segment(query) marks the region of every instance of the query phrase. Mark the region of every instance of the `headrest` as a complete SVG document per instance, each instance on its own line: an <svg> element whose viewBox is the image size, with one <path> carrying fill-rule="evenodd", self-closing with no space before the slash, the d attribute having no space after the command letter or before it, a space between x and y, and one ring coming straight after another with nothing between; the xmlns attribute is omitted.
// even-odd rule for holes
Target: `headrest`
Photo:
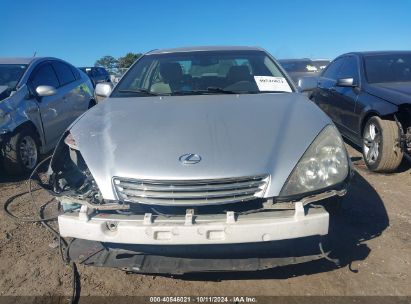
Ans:
<svg viewBox="0 0 411 304"><path fill-rule="evenodd" d="M232 66L229 71L227 75L227 79L232 82L237 82L247 80L251 79L250 78L250 72L248 66L244 65L240 65L242 66Z"/></svg>
<svg viewBox="0 0 411 304"><path fill-rule="evenodd" d="M182 69L180 64L175 62L170 62L168 63L162 63L160 66L160 71L161 75L166 82L180 81L183 75Z"/></svg>

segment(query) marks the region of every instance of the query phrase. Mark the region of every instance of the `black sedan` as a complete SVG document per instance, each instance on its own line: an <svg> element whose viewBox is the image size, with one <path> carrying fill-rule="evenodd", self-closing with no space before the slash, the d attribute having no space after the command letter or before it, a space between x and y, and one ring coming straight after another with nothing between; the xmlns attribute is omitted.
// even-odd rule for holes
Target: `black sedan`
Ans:
<svg viewBox="0 0 411 304"><path fill-rule="evenodd" d="M341 132L343 136L362 147L365 163L370 170L380 172L388 172L396 170L404 157L411 160L411 51L387 51L385 52L363 52L347 53L336 58L313 83L311 79L301 80L300 85L302 91L313 89L311 99L330 116Z"/></svg>

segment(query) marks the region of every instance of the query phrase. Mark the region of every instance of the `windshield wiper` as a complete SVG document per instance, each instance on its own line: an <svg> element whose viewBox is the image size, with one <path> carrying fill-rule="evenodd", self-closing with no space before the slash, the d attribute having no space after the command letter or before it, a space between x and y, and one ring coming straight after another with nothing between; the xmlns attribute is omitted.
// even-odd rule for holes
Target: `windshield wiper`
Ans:
<svg viewBox="0 0 411 304"><path fill-rule="evenodd" d="M238 94L243 92L245 91L238 91L228 90L218 87L208 87L207 90L208 92L212 92L228 94Z"/></svg>
<svg viewBox="0 0 411 304"><path fill-rule="evenodd" d="M124 93L139 93L146 94L152 96L161 96L166 94L160 94L150 91L146 89L122 89L124 90L120 90L117 92Z"/></svg>
<svg viewBox="0 0 411 304"><path fill-rule="evenodd" d="M170 94L173 95L193 95L200 94L198 95L205 94L212 94L216 93L229 94L240 94L245 92L247 91L236 91L226 90L222 88L218 87L209 87L205 90L187 90L175 91Z"/></svg>

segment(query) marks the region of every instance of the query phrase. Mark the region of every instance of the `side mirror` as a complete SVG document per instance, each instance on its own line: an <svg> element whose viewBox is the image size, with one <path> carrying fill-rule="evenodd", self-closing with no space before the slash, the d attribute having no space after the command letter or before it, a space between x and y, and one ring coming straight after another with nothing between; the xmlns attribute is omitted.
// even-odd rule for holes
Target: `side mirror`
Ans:
<svg viewBox="0 0 411 304"><path fill-rule="evenodd" d="M111 83L103 82L101 83L97 83L96 87L95 88L95 97L98 102L106 98L110 95L111 92L113 87Z"/></svg>
<svg viewBox="0 0 411 304"><path fill-rule="evenodd" d="M357 85L355 83L353 78L341 78L337 80L336 85L336 86L341 87L356 87Z"/></svg>
<svg viewBox="0 0 411 304"><path fill-rule="evenodd" d="M55 95L57 92L57 91L53 86L41 85L36 88L36 92L38 96L42 97Z"/></svg>
<svg viewBox="0 0 411 304"><path fill-rule="evenodd" d="M302 77L298 79L297 84L298 88L300 92L306 92L311 91L317 88L318 81L318 77L312 76L305 76L307 77Z"/></svg>

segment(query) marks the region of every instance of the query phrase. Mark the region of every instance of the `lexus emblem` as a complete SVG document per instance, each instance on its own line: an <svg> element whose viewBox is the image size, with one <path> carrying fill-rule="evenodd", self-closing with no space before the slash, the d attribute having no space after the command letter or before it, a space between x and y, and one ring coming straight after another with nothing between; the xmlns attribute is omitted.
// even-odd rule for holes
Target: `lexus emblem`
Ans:
<svg viewBox="0 0 411 304"><path fill-rule="evenodd" d="M186 165L190 165L195 164L200 162L202 158L201 157L200 155L191 153L189 153L187 154L182 155L179 157L179 161L183 164Z"/></svg>

